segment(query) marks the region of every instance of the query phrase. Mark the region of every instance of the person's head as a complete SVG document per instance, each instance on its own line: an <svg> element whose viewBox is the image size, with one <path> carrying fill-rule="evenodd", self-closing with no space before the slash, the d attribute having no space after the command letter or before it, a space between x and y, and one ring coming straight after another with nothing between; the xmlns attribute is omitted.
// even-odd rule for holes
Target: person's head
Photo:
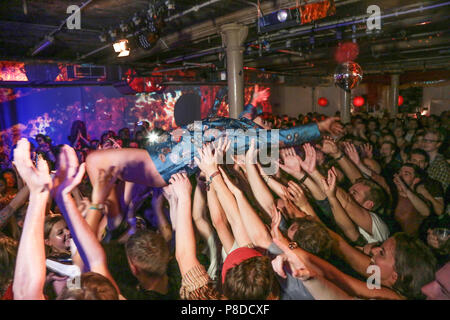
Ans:
<svg viewBox="0 0 450 320"><path fill-rule="evenodd" d="M416 165L411 163L404 163L400 169L399 170L399 175L408 187L412 187L422 180L422 175L423 175L420 168Z"/></svg>
<svg viewBox="0 0 450 320"><path fill-rule="evenodd" d="M384 141L381 143L380 150L380 155L384 158L388 158L392 157L395 153L396 152L396 148L395 144L389 141Z"/></svg>
<svg viewBox="0 0 450 320"><path fill-rule="evenodd" d="M403 137L405 132L404 131L403 126L396 126L393 130L394 136L396 137L397 141L398 139Z"/></svg>
<svg viewBox="0 0 450 320"><path fill-rule="evenodd" d="M370 132L374 131L377 131L378 129L378 121L375 119L372 118L368 120L367 128Z"/></svg>
<svg viewBox="0 0 450 320"><path fill-rule="evenodd" d="M71 143L72 145L75 141L79 133L85 138L87 137L87 135L86 126L84 122L80 120L77 120L73 121L70 133L69 140Z"/></svg>
<svg viewBox="0 0 450 320"><path fill-rule="evenodd" d="M6 184L7 188L16 188L17 186L17 179L14 170L10 169L7 169L3 171L2 176L6 182Z"/></svg>
<svg viewBox="0 0 450 320"><path fill-rule="evenodd" d="M428 167L429 163L429 157L427 153L424 150L416 148L417 149L412 149L409 154L408 162L412 163L416 165L421 169L424 170Z"/></svg>
<svg viewBox="0 0 450 320"><path fill-rule="evenodd" d="M66 253L70 252L70 246L71 234L69 229L64 219L61 215L54 215L46 217L44 225L44 239L45 243L49 250L49 254L56 253Z"/></svg>
<svg viewBox="0 0 450 320"><path fill-rule="evenodd" d="M35 137L36 143L37 141L38 146L42 146L46 144L48 144L48 140L47 136L46 136L42 134L37 134Z"/></svg>
<svg viewBox="0 0 450 320"><path fill-rule="evenodd" d="M379 136L375 133L369 133L368 138L369 138L369 142L374 145L378 145L379 140Z"/></svg>
<svg viewBox="0 0 450 320"><path fill-rule="evenodd" d="M98 149L100 142L98 139L94 139L90 141L90 145L91 149L95 150Z"/></svg>
<svg viewBox="0 0 450 320"><path fill-rule="evenodd" d="M404 296L409 299L419 299L423 298L421 291L422 287L434 279L437 261L430 249L419 239L402 232L394 235L382 243L382 245L372 249L372 260L371 264L378 266L380 270L381 284L394 289Z"/></svg>
<svg viewBox="0 0 450 320"><path fill-rule="evenodd" d="M419 123L417 119L413 118L410 118L408 121L408 125L407 129L410 130L414 131L415 130L419 127Z"/></svg>
<svg viewBox="0 0 450 320"><path fill-rule="evenodd" d="M119 296L116 289L109 279L102 275L98 273L92 272L86 272L81 275L80 280L80 287L78 288L75 286L69 288L66 286L56 300L119 300Z"/></svg>
<svg viewBox="0 0 450 320"><path fill-rule="evenodd" d="M263 300L276 298L279 294L279 286L274 273L270 259L262 255L256 250L245 247L241 247L231 252L227 257L224 263L222 271L222 287L224 296L231 300Z"/></svg>
<svg viewBox="0 0 450 320"><path fill-rule="evenodd" d="M177 126L183 126L201 120L201 98L198 94L192 93L184 93L176 102L174 108L174 116L175 122Z"/></svg>
<svg viewBox="0 0 450 320"><path fill-rule="evenodd" d="M129 128L125 128L127 127L120 129L118 132L119 138L123 140L129 140L130 138L130 132Z"/></svg>
<svg viewBox="0 0 450 320"><path fill-rule="evenodd" d="M396 145L397 140L396 139L394 135L390 133L386 133L382 135L380 139L380 143L389 142L390 142L395 145Z"/></svg>
<svg viewBox="0 0 450 320"><path fill-rule="evenodd" d="M11 238L0 234L0 292L4 292L7 288L7 287L11 282L13 278L18 247L18 243Z"/></svg>
<svg viewBox="0 0 450 320"><path fill-rule="evenodd" d="M435 129L429 129L425 131L425 133L423 141L423 149L428 153L432 153L437 152L441 145L442 145L443 139L443 134L439 131Z"/></svg>
<svg viewBox="0 0 450 320"><path fill-rule="evenodd" d="M296 218L288 229L287 234L289 239L297 243L298 246L307 251L324 259L328 259L331 255L332 252L333 240L324 226L323 226L308 216L303 218Z"/></svg>
<svg viewBox="0 0 450 320"><path fill-rule="evenodd" d="M353 199L361 206L370 211L375 212L383 208L383 205L386 203L387 199L386 195L384 191L379 185L372 181L364 178L360 178L350 187L349 192Z"/></svg>
<svg viewBox="0 0 450 320"><path fill-rule="evenodd" d="M450 300L450 262L447 262L443 267L436 271L434 280L421 288L422 292L426 297L427 300Z"/></svg>
<svg viewBox="0 0 450 320"><path fill-rule="evenodd" d="M148 278L156 278L165 276L170 256L169 249L165 240L160 234L150 230L139 230L129 238L126 244L126 252L129 265L133 275L138 277L142 276Z"/></svg>

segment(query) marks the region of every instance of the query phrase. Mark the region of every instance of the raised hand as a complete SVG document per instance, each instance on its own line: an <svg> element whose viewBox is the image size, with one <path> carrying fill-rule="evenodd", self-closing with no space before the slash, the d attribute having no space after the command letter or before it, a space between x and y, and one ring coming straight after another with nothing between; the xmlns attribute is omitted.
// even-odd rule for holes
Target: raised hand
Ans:
<svg viewBox="0 0 450 320"><path fill-rule="evenodd" d="M365 156L370 159L373 159L373 148L371 144L367 143L363 145L362 148L363 151Z"/></svg>
<svg viewBox="0 0 450 320"><path fill-rule="evenodd" d="M254 90L254 92L252 98L251 103L253 106L257 106L259 103L267 101L270 96L270 88L262 89L259 88L259 85L255 85Z"/></svg>
<svg viewBox="0 0 450 320"><path fill-rule="evenodd" d="M19 141L14 151L14 164L19 174L27 185L30 191L30 194L33 194L45 192L49 192L52 187L52 180L50 176L47 162L41 157L43 156L38 156L37 167L35 167L30 157L30 144L28 140L22 137Z"/></svg>
<svg viewBox="0 0 450 320"><path fill-rule="evenodd" d="M320 146L321 151L334 157L338 155L339 155L340 151L335 141L332 139L328 137L324 137L323 141L322 146Z"/></svg>
<svg viewBox="0 0 450 320"><path fill-rule="evenodd" d="M65 195L71 192L77 185L81 183L85 172L85 162L79 165L78 158L74 149L68 145L64 145L61 149L59 157L59 165L56 174L57 179L54 181L58 181L54 185L53 192L56 192L55 196L61 195Z"/></svg>
<svg viewBox="0 0 450 320"><path fill-rule="evenodd" d="M353 162L357 165L361 164L361 160L359 155L358 152L353 144L348 142L344 142L343 144L345 149L345 152L352 162Z"/></svg>
<svg viewBox="0 0 450 320"><path fill-rule="evenodd" d="M329 197L335 197L336 193L336 178L337 176L335 167L333 166L332 168L328 170L328 179L322 178L322 184L324 191L328 198Z"/></svg>
<svg viewBox="0 0 450 320"><path fill-rule="evenodd" d="M171 176L169 182L172 186L173 193L177 196L178 200L184 197L186 197L190 198L192 191L192 186L188 177L186 173L185 172L181 172L175 174Z"/></svg>
<svg viewBox="0 0 450 320"><path fill-rule="evenodd" d="M338 135L343 133L344 131L342 124L339 122L340 118L338 117L331 117L317 123L320 132L325 133L330 133L333 135Z"/></svg>
<svg viewBox="0 0 450 320"><path fill-rule="evenodd" d="M282 239L284 236L282 234L280 229L279 228L281 221L281 214L279 210L277 209L275 205L273 205L271 212L271 216L272 220L271 225L271 235L273 239L277 238L278 239Z"/></svg>
<svg viewBox="0 0 450 320"><path fill-rule="evenodd" d="M100 204L104 203L115 183L120 170L114 167L110 167L107 171L100 169L98 173L98 179L96 179L93 185L92 198L92 203L96 204Z"/></svg>
<svg viewBox="0 0 450 320"><path fill-rule="evenodd" d="M291 148L282 149L280 152L281 160L282 158L283 163L280 162L280 168L289 174L293 175L294 176L300 175L302 171L301 162L301 158L296 154L295 149L291 147Z"/></svg>
<svg viewBox="0 0 450 320"><path fill-rule="evenodd" d="M305 281L316 276L316 274L312 271L307 269L303 261L299 257L299 256L295 254L295 250L291 250L285 241L281 241L277 239L274 239L275 244L283 251L289 263L290 268L293 276L302 280Z"/></svg>
<svg viewBox="0 0 450 320"><path fill-rule="evenodd" d="M285 199L285 205L286 211L291 219L297 218L300 217L304 217L307 215L297 207L291 199Z"/></svg>
<svg viewBox="0 0 450 320"><path fill-rule="evenodd" d="M225 183L230 191L231 192L235 195L241 192L241 191L229 178L225 171L220 167L219 168L220 172Z"/></svg>
<svg viewBox="0 0 450 320"><path fill-rule="evenodd" d="M247 152L246 153L245 160L245 164L248 165L252 165L257 163L257 155L258 151L256 148L256 143L254 138L252 139L251 139L249 148Z"/></svg>
<svg viewBox="0 0 450 320"><path fill-rule="evenodd" d="M396 185L399 192L400 193L404 195L406 194L409 188L406 185L402 179L398 174L394 174L394 178L393 180L395 184Z"/></svg>
<svg viewBox="0 0 450 320"><path fill-rule="evenodd" d="M305 160L301 160L300 156L298 159L300 162L300 164L304 171L310 174L314 172L316 168L316 152L314 148L308 143L307 143L303 145L303 147L305 151Z"/></svg>
<svg viewBox="0 0 450 320"><path fill-rule="evenodd" d="M212 174L218 170L218 167L217 160L214 155L212 149L211 144L205 144L202 149L198 149L199 158L195 156L194 160L200 169L200 170L204 172L207 178L209 178Z"/></svg>
<svg viewBox="0 0 450 320"><path fill-rule="evenodd" d="M221 137L218 141L218 143L215 149L215 154L216 162L219 163L223 163L223 157L230 147L231 143L231 140L228 139L228 137Z"/></svg>
<svg viewBox="0 0 450 320"><path fill-rule="evenodd" d="M290 199L298 206L296 207L300 207L302 206L308 202L307 198L303 190L298 184L293 181L289 181L288 184L288 191L291 197Z"/></svg>

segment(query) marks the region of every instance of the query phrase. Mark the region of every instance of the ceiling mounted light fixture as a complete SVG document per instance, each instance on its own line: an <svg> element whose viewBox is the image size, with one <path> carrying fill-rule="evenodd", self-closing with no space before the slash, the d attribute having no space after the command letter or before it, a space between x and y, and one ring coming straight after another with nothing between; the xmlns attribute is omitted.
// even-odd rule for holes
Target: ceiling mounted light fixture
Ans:
<svg viewBox="0 0 450 320"><path fill-rule="evenodd" d="M118 57L121 57L128 56L130 52L130 49L128 45L128 41L127 39L123 39L114 43L113 46L115 52L119 53Z"/></svg>

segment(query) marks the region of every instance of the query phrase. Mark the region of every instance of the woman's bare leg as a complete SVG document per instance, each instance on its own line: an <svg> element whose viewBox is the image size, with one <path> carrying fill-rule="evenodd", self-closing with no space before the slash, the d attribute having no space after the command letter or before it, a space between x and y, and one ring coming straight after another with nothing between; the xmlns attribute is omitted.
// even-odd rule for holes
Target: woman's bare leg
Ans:
<svg viewBox="0 0 450 320"><path fill-rule="evenodd" d="M89 154L86 160L86 168L92 183L97 179L99 170L102 169L107 170L114 165L119 171L119 179L152 187L162 187L168 185L166 183L157 170L152 160L147 151L142 149L125 148L123 149L118 149L98 150Z"/></svg>

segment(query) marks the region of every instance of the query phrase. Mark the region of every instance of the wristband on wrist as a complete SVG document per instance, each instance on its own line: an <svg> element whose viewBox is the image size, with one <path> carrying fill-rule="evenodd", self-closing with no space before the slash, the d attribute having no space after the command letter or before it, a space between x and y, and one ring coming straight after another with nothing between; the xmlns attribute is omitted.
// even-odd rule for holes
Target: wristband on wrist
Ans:
<svg viewBox="0 0 450 320"><path fill-rule="evenodd" d="M263 179L265 182L267 184L271 177L270 175L263 175L263 177L262 175Z"/></svg>
<svg viewBox="0 0 450 320"><path fill-rule="evenodd" d="M305 173L303 177L299 180L299 184L303 184L308 177L306 173Z"/></svg>
<svg viewBox="0 0 450 320"><path fill-rule="evenodd" d="M341 160L344 156L345 154L342 152L340 156L337 158L335 158L335 161L337 161Z"/></svg>
<svg viewBox="0 0 450 320"><path fill-rule="evenodd" d="M91 204L89 209L92 210L98 210L100 211L104 209L104 204Z"/></svg>
<svg viewBox="0 0 450 320"><path fill-rule="evenodd" d="M207 182L206 180L206 188L208 192L210 189L210 184L212 183L212 179L216 176L220 174L220 171L216 170L218 171L216 171L212 174L210 176L208 180Z"/></svg>

